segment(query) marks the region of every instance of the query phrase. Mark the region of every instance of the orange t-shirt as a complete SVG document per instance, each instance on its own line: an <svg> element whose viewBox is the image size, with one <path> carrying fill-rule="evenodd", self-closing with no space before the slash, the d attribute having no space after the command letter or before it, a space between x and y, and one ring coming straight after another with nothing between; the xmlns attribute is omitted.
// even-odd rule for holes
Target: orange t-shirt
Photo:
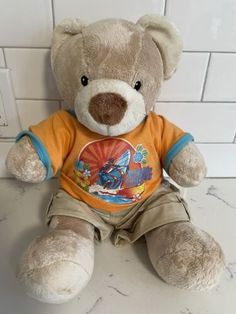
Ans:
<svg viewBox="0 0 236 314"><path fill-rule="evenodd" d="M172 159L187 143L193 139L191 135L184 132L161 116L151 112L142 123L129 133L112 137L100 135L91 131L80 123L71 112L62 110L55 113L45 120L34 126L30 126L30 131L24 131L19 134L17 140L26 135L30 136L40 158L48 170L48 177L56 174L60 169L60 186L73 197L86 203L94 208L111 212L119 211L127 208L148 197L160 184L162 180L162 169L164 168L167 172Z"/></svg>

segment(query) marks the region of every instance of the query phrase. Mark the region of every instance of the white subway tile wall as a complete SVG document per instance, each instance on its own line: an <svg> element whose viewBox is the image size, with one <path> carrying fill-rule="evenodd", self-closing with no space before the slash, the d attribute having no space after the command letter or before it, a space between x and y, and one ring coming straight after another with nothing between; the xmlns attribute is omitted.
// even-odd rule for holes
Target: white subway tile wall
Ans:
<svg viewBox="0 0 236 314"><path fill-rule="evenodd" d="M209 57L209 53L188 53L184 52L179 64L178 69L171 79L164 82L159 99L161 101L200 101L201 99L205 76L207 68Z"/></svg>
<svg viewBox="0 0 236 314"><path fill-rule="evenodd" d="M236 22L235 24L236 16L236 1L234 0L178 0L167 0L166 15L177 24L181 32L183 38L185 50L204 51L232 51L236 52Z"/></svg>
<svg viewBox="0 0 236 314"><path fill-rule="evenodd" d="M221 101L225 100L226 101L236 101L236 53L213 53L211 57L209 70L208 74L208 78L206 83L206 87L204 95L204 100L209 101L216 100ZM235 42L236 40L236 33L235 35ZM235 22L236 25L236 19Z"/></svg>
<svg viewBox="0 0 236 314"><path fill-rule="evenodd" d="M210 177L236 177L236 169L235 165L236 155L236 145L234 144L210 144L212 145L204 144L197 144L197 145L199 149L202 153L206 161L207 167L207 176Z"/></svg>
<svg viewBox="0 0 236 314"><path fill-rule="evenodd" d="M163 14L164 12L165 0L128 0L130 1L124 0L115 1L107 0L101 0L97 1L91 0L54 0L55 23L59 23L63 19L69 17L79 17L86 21L91 22L95 21L99 19L108 18L121 18L128 19L135 22L143 15L149 13L154 13Z"/></svg>
<svg viewBox="0 0 236 314"><path fill-rule="evenodd" d="M11 176L7 171L5 164L5 162L7 154L11 147L13 143L9 142L1 142L0 145L0 177L11 177Z"/></svg>
<svg viewBox="0 0 236 314"><path fill-rule="evenodd" d="M195 102L191 103L183 102L185 103L177 102L158 102L155 107L155 111L159 114L164 116L187 132L192 133L196 142L219 143L232 143L234 139L236 122L235 123L236 115L236 105L232 103L203 103Z"/></svg>
<svg viewBox="0 0 236 314"><path fill-rule="evenodd" d="M0 3L1 10L0 11L0 46L11 47L50 47L51 37L53 27L53 23L51 1L47 0L10 0L1 0Z"/></svg>
<svg viewBox="0 0 236 314"><path fill-rule="evenodd" d="M50 49L41 49L19 48L5 48L5 54L7 66L12 70L12 77L13 83L15 90L15 95L17 99L28 99L32 98L41 99L58 99L59 97L55 83L52 73L50 65Z"/></svg>
<svg viewBox="0 0 236 314"><path fill-rule="evenodd" d="M139 17L145 14L166 14L177 26L181 32L184 44L184 53L176 73L171 79L163 84L162 91L155 107L156 112L163 115L187 131L193 134L198 145L207 160L209 176L236 176L236 30L236 0L177 0L123 0L117 1L99 0L99 4L93 0L20 0L0 0L0 67L6 67L10 69L22 128L26 128L31 124L36 123L60 108L60 98L54 80L50 66L50 45L53 26L66 17L77 17L89 23L99 19L112 17L129 19L135 22ZM5 142L0 140L0 176L8 176L4 164L5 155L15 139L8 139L13 142Z"/></svg>
<svg viewBox="0 0 236 314"><path fill-rule="evenodd" d="M0 48L0 67L5 67L5 62L3 53L3 49Z"/></svg>
<svg viewBox="0 0 236 314"><path fill-rule="evenodd" d="M17 100L17 105L20 118L20 121L22 129L26 129L31 125L39 123L40 121L45 119L51 114L55 111L60 109L60 105L59 101L34 100Z"/></svg>

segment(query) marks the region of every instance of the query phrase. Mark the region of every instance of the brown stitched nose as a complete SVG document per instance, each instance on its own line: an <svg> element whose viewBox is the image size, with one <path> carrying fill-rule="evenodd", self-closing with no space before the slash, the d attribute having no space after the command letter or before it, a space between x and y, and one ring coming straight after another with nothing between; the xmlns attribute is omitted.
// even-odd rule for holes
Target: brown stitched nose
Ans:
<svg viewBox="0 0 236 314"><path fill-rule="evenodd" d="M99 93L91 98L88 109L89 113L90 113L96 122L103 124L110 125L114 125L119 123L122 119L127 109L127 103L125 99L118 94L114 93Z"/></svg>

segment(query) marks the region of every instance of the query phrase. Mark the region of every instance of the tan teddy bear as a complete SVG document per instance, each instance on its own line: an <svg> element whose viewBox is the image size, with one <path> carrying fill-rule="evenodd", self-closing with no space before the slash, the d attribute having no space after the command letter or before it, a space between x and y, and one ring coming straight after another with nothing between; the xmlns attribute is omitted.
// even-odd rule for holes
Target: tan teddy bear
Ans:
<svg viewBox="0 0 236 314"><path fill-rule="evenodd" d="M52 45L52 65L58 88L62 96L71 109L58 111L44 121L19 134L17 142L11 149L7 158L7 167L16 178L28 182L41 182L53 176L60 170L60 189L52 199L47 212L48 232L32 242L22 257L18 272L18 278L24 285L29 295L44 302L53 303L65 302L77 295L86 285L91 278L94 262L94 239L104 240L112 235L114 244L118 246L135 241L145 235L150 260L157 273L165 282L182 288L203 290L213 287L218 281L220 273L224 265L224 256L218 243L209 235L191 223L187 205L181 197L178 189L163 179L163 168L177 184L186 187L195 186L204 178L206 170L203 158L194 144L192 136L151 111L161 87L163 80L171 77L175 70L182 50L180 35L174 26L164 17L147 15L141 18L136 24L122 19L109 19L86 25L79 20L66 20L55 28Z"/></svg>

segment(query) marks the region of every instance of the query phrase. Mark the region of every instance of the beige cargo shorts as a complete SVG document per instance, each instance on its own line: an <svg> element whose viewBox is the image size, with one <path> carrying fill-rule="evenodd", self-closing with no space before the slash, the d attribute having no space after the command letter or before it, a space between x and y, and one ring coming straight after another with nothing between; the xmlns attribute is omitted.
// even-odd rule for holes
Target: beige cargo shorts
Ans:
<svg viewBox="0 0 236 314"><path fill-rule="evenodd" d="M53 195L47 208L46 221L48 225L54 215L63 215L82 219L94 225L95 229L95 237L99 242L111 237L115 246L121 246L127 243L132 243L149 231L169 223L181 221L190 221L190 214L186 203L182 197L181 197L179 189L167 181L164 181L153 194L146 199L124 211L116 213L110 213L93 208L81 201L75 199L62 189L59 189L57 193Z"/></svg>

